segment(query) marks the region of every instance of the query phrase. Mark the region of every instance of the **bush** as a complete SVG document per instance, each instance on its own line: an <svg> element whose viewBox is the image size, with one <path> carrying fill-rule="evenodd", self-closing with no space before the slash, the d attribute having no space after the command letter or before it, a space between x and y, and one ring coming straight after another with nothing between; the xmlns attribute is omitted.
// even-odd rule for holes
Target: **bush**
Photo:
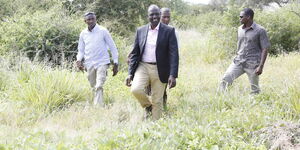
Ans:
<svg viewBox="0 0 300 150"><path fill-rule="evenodd" d="M281 52L289 52L297 50L300 37L300 16L298 16L294 13L292 11L291 7L296 7L298 11L299 14L300 10L300 5L294 4L290 4L290 5L285 7L285 8L274 10L276 11L268 11L258 12L256 18L257 23L258 23L265 27L268 33L269 39L270 37L271 47L269 51L270 53L275 55L280 53Z"/></svg>
<svg viewBox="0 0 300 150"><path fill-rule="evenodd" d="M206 49L202 50L205 52L202 54L202 58L205 62L210 63L214 63L219 60L224 60L222 59L228 58L235 54L236 50L236 43L237 35L236 28L230 27L232 28L227 27L213 26L208 30L206 34L205 34L207 38L205 41L206 46L205 44Z"/></svg>
<svg viewBox="0 0 300 150"><path fill-rule="evenodd" d="M238 16L242 9L237 6L228 6L227 10L222 13L217 11L213 11L208 13L202 14L195 16L183 16L177 15L173 17L176 25L181 28L195 28L201 32L206 36L205 45L204 49L205 53L201 55L203 60L206 62L211 63L221 59L230 57L236 53L237 30L240 25ZM272 10L255 10L254 21L259 24L265 27L267 31L271 44L269 51L271 55L276 55L283 52L289 52L294 51L299 49L300 29L300 9L299 4L294 4L292 3L280 9Z"/></svg>
<svg viewBox="0 0 300 150"><path fill-rule="evenodd" d="M39 59L37 60L45 59L57 63L66 58L73 58L77 49L77 43L79 34L81 29L84 25L82 21L73 17L66 16L64 12L60 11L60 8L54 8L49 11L38 11L32 14L31 13L23 14L18 14L11 18L9 21L1 23L1 28L0 32L1 36L0 40L1 54L9 52L13 52L24 53L31 59Z"/></svg>
<svg viewBox="0 0 300 150"><path fill-rule="evenodd" d="M17 14L6 22L0 22L0 54L14 53L18 53L20 55L24 54L32 60L44 61L45 60L51 62L55 64L61 64L62 62L74 60L78 50L77 49L78 41L80 32L86 27L82 17L78 17L74 15L69 16L61 7L57 6L48 11L37 11L33 14L29 13L25 14ZM117 34L112 33L113 38L119 50L120 56L121 57L120 61L124 61L128 51L125 49L129 48L127 46L126 39L121 37ZM105 22L102 26L110 26L112 22Z"/></svg>
<svg viewBox="0 0 300 150"><path fill-rule="evenodd" d="M0 18L2 18L2 21L6 19L3 18L7 18L12 16L17 13L21 13L25 12L29 13L34 13L35 11L42 10L48 10L52 7L57 4L59 4L59 1L55 0L29 0L23 1L25 0L8 0L10 1L4 0L0 0Z"/></svg>
<svg viewBox="0 0 300 150"><path fill-rule="evenodd" d="M137 26L147 23L147 11L148 7L152 4L157 4L155 5L161 6L165 3L160 0L128 0L124 1L116 0L74 0L66 0L63 3L64 7L71 13L74 13L84 11L92 11L96 13L97 17L97 21L103 23L110 22L110 26L107 26L108 29L113 32L123 36L127 36L135 30Z"/></svg>

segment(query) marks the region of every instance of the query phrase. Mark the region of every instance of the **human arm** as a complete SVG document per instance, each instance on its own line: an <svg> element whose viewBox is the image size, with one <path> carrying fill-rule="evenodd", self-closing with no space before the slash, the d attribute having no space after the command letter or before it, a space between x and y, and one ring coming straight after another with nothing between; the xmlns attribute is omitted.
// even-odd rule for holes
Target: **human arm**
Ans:
<svg viewBox="0 0 300 150"><path fill-rule="evenodd" d="M109 30L104 30L105 36L104 36L106 44L107 44L110 50L112 55L113 63L114 63L112 71L113 71L113 76L115 76L118 72L118 51L116 46L109 32L107 31Z"/></svg>
<svg viewBox="0 0 300 150"><path fill-rule="evenodd" d="M268 52L267 48L268 49L269 46L270 48L270 43L268 38L267 33L263 28L260 32L259 37L260 46L262 49L261 57L259 66L256 68L255 73L258 75L262 74L265 62L267 57Z"/></svg>
<svg viewBox="0 0 300 150"><path fill-rule="evenodd" d="M138 61L140 53L139 40L138 36L138 32L137 30L135 37L135 39L132 51L129 53L128 58L128 75L126 79L126 84L127 86L131 86L131 82L133 78L135 70L138 64Z"/></svg>
<svg viewBox="0 0 300 150"><path fill-rule="evenodd" d="M76 58L77 56L77 60L76 63L77 67L81 70L84 70L83 62L82 61L84 57L85 44L84 42L82 33L81 33L79 38L78 47L78 52Z"/></svg>
<svg viewBox="0 0 300 150"><path fill-rule="evenodd" d="M173 28L170 34L169 43L169 56L170 70L170 74L168 80L168 85L170 89L176 86L176 79L178 76L179 57L178 50L178 44L175 32L175 29Z"/></svg>

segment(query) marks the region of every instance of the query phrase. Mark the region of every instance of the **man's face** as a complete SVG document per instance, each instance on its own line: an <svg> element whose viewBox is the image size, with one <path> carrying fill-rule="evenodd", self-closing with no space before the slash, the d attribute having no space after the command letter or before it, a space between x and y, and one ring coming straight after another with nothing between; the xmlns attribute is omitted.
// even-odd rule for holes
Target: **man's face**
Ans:
<svg viewBox="0 0 300 150"><path fill-rule="evenodd" d="M156 27L159 23L160 21L160 10L156 8L153 8L149 10L148 13L148 17L149 21L151 24L151 25Z"/></svg>
<svg viewBox="0 0 300 150"><path fill-rule="evenodd" d="M88 26L89 27L93 27L96 23L96 16L94 15L89 15L85 17L85 22Z"/></svg>
<svg viewBox="0 0 300 150"><path fill-rule="evenodd" d="M168 25L170 22L171 18L170 17L170 13L168 12L163 12L161 18L161 22Z"/></svg>
<svg viewBox="0 0 300 150"><path fill-rule="evenodd" d="M245 24L249 21L250 17L251 16L247 16L244 12L245 11L241 11L240 14L240 22L241 24Z"/></svg>

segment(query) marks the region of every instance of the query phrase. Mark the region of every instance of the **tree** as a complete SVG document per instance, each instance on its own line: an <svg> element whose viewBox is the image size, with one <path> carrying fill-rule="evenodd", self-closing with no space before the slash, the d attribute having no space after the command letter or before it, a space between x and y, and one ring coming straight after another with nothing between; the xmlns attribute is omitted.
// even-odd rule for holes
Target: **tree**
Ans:
<svg viewBox="0 0 300 150"><path fill-rule="evenodd" d="M282 7L282 4L285 4L289 2L289 0L229 0L231 1L235 1L235 4L238 4L240 6L252 7L257 8L261 8L261 10L264 6L268 6L272 3L274 3L278 4L278 6Z"/></svg>
<svg viewBox="0 0 300 150"><path fill-rule="evenodd" d="M290 0L211 0L209 4L210 5L212 10L226 11L225 10L227 9L227 6L231 6L236 5L240 7L260 8L261 10L264 6L268 6L272 3L276 3L278 6L282 7L283 4L286 4L290 2Z"/></svg>
<svg viewBox="0 0 300 150"><path fill-rule="evenodd" d="M120 35L124 36L135 30L137 26L143 24L147 22L147 9L151 4L155 4L159 6L163 6L164 2L161 0L128 0L124 1L116 0L64 0L63 5L68 9L70 13L78 13L78 12L82 14L86 11L92 11L96 13L97 17L97 21L104 25L111 31Z"/></svg>

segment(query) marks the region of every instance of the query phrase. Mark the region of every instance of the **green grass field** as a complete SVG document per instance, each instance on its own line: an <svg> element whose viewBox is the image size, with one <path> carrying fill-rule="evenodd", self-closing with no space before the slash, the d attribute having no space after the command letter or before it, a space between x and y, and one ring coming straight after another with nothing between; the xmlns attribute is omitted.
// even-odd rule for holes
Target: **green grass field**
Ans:
<svg viewBox="0 0 300 150"><path fill-rule="evenodd" d="M108 79L105 85L105 101L107 105L103 108L95 107L87 102L93 97L85 73L75 71L75 69L55 68L39 63L32 63L23 58L15 58L11 60L1 60L0 71L0 150L13 149L56 149L60 150L73 149L143 149L148 150L161 149L165 150L182 149L193 149L214 150L223 149L227 150L238 149L269 149L275 146L265 138L269 136L259 131L278 123L283 127L286 123L299 124L300 112L300 54L296 52L288 54L282 54L277 57L268 57L266 63L264 71L260 79L262 93L256 96L250 96L250 87L246 74L236 80L228 92L224 94L218 94L217 90L220 79L232 60L222 49L226 44L226 39L219 39L224 41L224 45L216 46L203 35L195 30L179 31L180 47L180 63L178 83L176 88L169 90L168 109L165 113L164 118L156 122L148 121L142 121L143 111L135 98L130 94L130 90L123 84L127 73L125 68L115 77L111 77L112 73L110 70ZM299 139L292 142L295 146L300 143Z"/></svg>

